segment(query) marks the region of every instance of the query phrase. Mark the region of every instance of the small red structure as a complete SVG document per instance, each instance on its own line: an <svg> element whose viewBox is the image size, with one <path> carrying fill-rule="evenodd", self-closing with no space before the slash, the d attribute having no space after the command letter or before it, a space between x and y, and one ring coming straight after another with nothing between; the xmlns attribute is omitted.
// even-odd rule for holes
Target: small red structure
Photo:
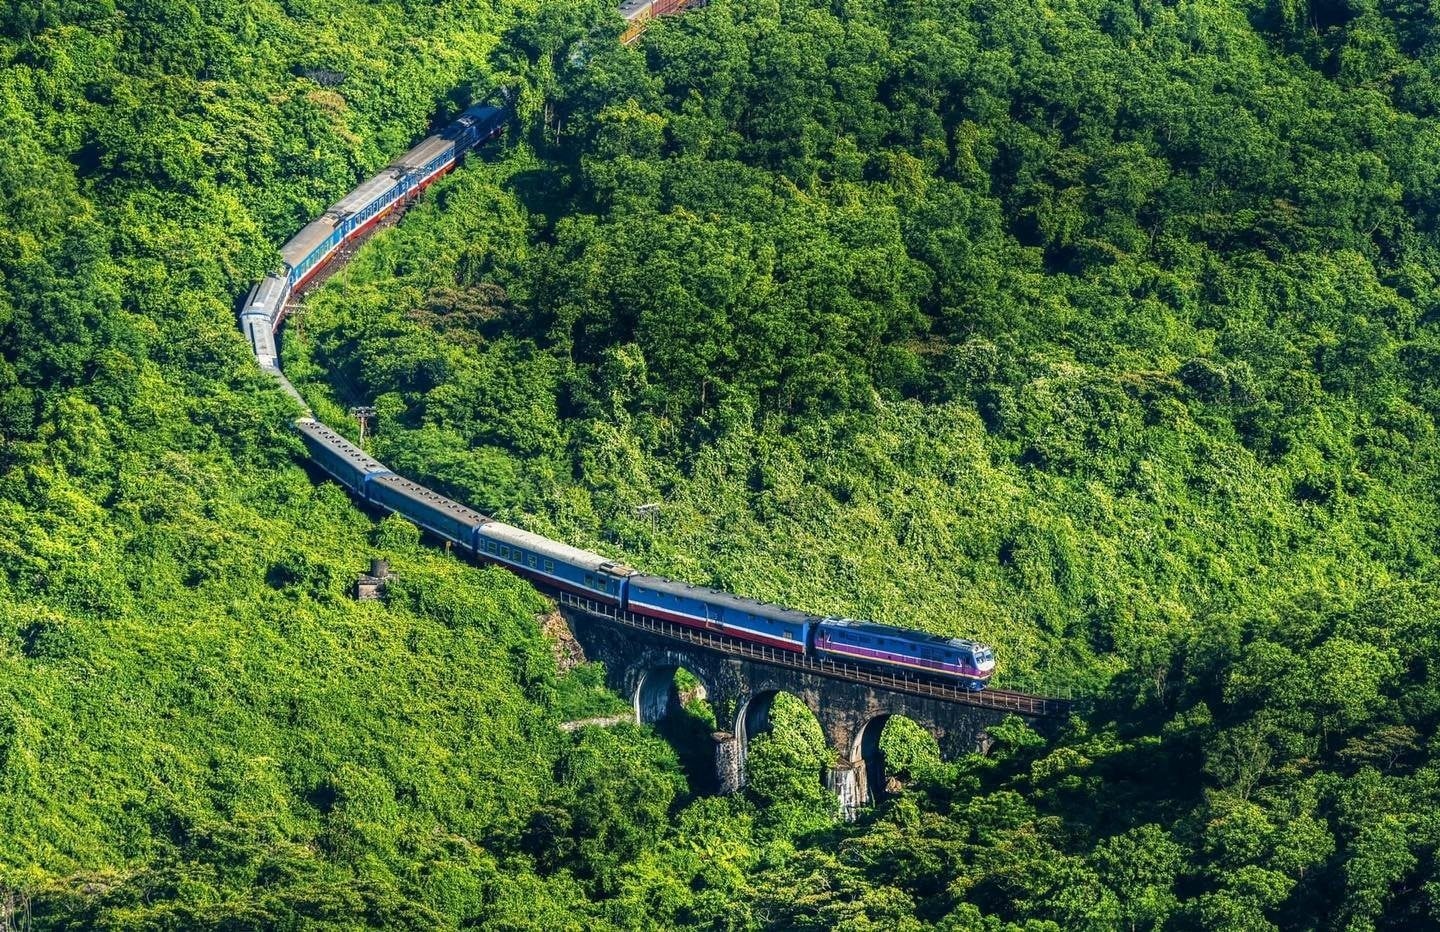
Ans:
<svg viewBox="0 0 1440 932"><path fill-rule="evenodd" d="M680 12L701 4L695 0L629 0L621 5L621 14L630 24L620 37L620 43L627 45L633 43L643 33L651 19Z"/></svg>

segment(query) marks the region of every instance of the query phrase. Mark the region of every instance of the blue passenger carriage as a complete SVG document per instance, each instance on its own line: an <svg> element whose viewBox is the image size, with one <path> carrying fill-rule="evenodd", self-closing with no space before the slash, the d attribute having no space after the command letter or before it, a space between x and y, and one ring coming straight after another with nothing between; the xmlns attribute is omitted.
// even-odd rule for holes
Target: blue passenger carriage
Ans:
<svg viewBox="0 0 1440 932"><path fill-rule="evenodd" d="M427 137L379 173L366 180L299 233L282 247L282 257L286 266L286 283L290 291L302 287L335 253L345 242L361 235L401 202L417 194L452 167L463 153L477 143L496 135L505 125L505 110L488 105L470 107L441 132Z"/></svg>
<svg viewBox="0 0 1440 932"><path fill-rule="evenodd" d="M802 612L706 588L655 576L635 575L630 580L627 608L633 612L802 654L806 651L812 627L818 618Z"/></svg>
<svg viewBox="0 0 1440 932"><path fill-rule="evenodd" d="M339 246L343 235L335 226L334 217L329 212L308 224L281 248L281 255L286 267L287 283L292 291L301 287Z"/></svg>
<svg viewBox="0 0 1440 932"><path fill-rule="evenodd" d="M374 477L391 474L389 469L343 437L316 420L307 417L297 421L295 426L316 463L344 486L362 498L368 499L367 485Z"/></svg>
<svg viewBox="0 0 1440 932"><path fill-rule="evenodd" d="M475 530L489 520L486 516L461 505L424 487L389 472L385 474L367 477L365 494L369 501L382 505L442 538L464 547L472 546Z"/></svg>

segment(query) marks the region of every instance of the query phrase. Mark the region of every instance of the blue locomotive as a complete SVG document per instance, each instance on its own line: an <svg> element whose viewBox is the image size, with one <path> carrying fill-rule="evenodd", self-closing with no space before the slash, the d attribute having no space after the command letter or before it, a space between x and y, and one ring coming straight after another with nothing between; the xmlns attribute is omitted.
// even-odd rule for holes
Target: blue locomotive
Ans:
<svg viewBox="0 0 1440 932"><path fill-rule="evenodd" d="M983 688L993 674L995 661L993 649L970 640L945 637L867 622L844 619L827 619L818 626L813 644L813 652L818 657L844 662L856 662L903 668L918 673L957 679L976 689Z"/></svg>
<svg viewBox="0 0 1440 932"><path fill-rule="evenodd" d="M636 614L801 656L956 682L976 691L985 687L995 668L994 650L981 644L866 622L822 617L691 584L640 573L622 563L497 521L398 475L308 414L295 424L315 463L360 499L397 514L480 559L498 564L546 588L569 592ZM265 278L250 291L240 313L241 325L259 365L304 406L303 400L281 372L274 338L292 294L314 278L345 243L359 237L390 212L451 168L466 150L500 132L507 116L497 107L477 106L465 111L451 126L427 139L337 203L281 248L286 268ZM636 2L631 13L664 5Z"/></svg>

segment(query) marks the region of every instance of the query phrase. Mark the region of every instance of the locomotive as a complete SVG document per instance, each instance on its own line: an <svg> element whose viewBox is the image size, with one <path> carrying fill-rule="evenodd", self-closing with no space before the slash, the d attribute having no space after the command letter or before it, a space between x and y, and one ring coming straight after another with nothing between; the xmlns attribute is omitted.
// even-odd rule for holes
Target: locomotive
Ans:
<svg viewBox="0 0 1440 932"><path fill-rule="evenodd" d="M399 476L308 414L295 424L315 463L360 499L401 516L479 559L501 565L545 588L573 593L624 611L803 656L940 679L974 690L983 689L994 673L994 650L970 640L942 637L869 622L822 617L707 588L642 573L622 563L497 521ZM292 294L306 285L339 251L449 170L468 149L502 132L508 115L501 108L479 104L463 112L450 126L426 139L334 205L282 247L283 270L265 277L250 291L240 310L240 323L259 365L305 408L305 402L280 370L275 338ZM632 4L636 18L666 4Z"/></svg>

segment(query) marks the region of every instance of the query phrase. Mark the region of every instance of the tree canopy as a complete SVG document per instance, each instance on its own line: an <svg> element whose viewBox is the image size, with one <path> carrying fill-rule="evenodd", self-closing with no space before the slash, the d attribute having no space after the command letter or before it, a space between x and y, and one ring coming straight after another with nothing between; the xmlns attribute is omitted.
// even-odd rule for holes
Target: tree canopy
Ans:
<svg viewBox="0 0 1440 932"><path fill-rule="evenodd" d="M304 928L1409 929L1436 923L1437 507L1436 30L1431 10L1411 3L902 0L714 0L622 49L609 3L236 2L15 0L0 17L0 677L0 914L43 928ZM379 458L482 509L653 570L804 608L977 637L996 645L1004 685L1092 693L1051 740L1015 721L993 728L991 753L948 763L900 720L882 736L889 794L854 827L838 823L816 773L830 755L802 707L783 698L749 752L750 787L724 800L697 794L711 717L674 731L558 723L615 709L593 666L560 675L535 620L548 606L518 580L429 549L412 526L363 514L304 466L288 401L256 372L233 322L237 296L276 260L276 244L437 122L503 87L516 108L512 126L313 296L284 341L285 365L326 421L341 427L348 404L375 404ZM400 575L384 604L353 602L346 591L371 554L388 556ZM660 501L655 526L633 507Z"/></svg>

